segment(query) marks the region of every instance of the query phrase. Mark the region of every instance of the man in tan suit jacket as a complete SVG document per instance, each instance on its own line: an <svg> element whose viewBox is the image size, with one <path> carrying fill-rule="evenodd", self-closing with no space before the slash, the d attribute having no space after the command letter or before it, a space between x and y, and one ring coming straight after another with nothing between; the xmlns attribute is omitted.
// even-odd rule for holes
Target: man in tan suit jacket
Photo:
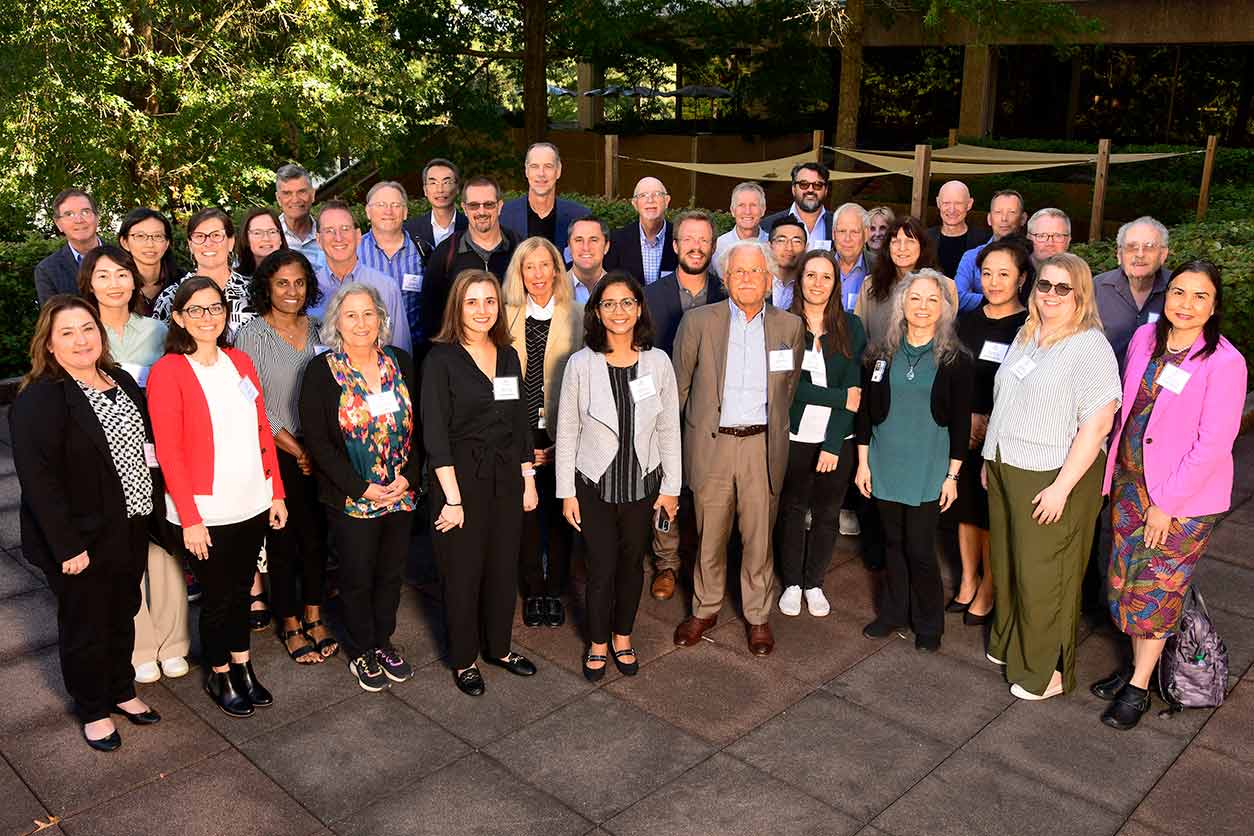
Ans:
<svg viewBox="0 0 1254 836"><path fill-rule="evenodd" d="M690 647L715 625L726 589L726 548L733 518L738 515L743 554L740 583L750 651L758 655L770 654L774 644L768 621L773 598L772 530L788 458L789 410L799 380L804 346L804 326L800 318L767 304L776 267L770 249L756 240L737 242L725 252L721 269L730 300L689 310L679 326L673 353L684 438L683 461L685 483L693 492L700 546L694 577L693 614L676 628L675 644Z"/></svg>

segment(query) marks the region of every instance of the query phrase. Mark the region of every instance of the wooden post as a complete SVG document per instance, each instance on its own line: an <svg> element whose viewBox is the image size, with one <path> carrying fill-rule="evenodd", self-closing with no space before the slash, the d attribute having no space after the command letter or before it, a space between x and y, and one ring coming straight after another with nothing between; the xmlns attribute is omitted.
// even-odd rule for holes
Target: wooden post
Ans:
<svg viewBox="0 0 1254 836"><path fill-rule="evenodd" d="M948 147L953 147L958 145L958 139L959 133L957 128L950 128L948 132Z"/></svg>
<svg viewBox="0 0 1254 836"><path fill-rule="evenodd" d="M1104 213L1104 203L1108 177L1111 141L1107 139L1100 139L1098 147L1090 223L1089 242L1094 243L1101 239Z"/></svg>
<svg viewBox="0 0 1254 836"><path fill-rule="evenodd" d="M689 198L688 207L696 207L696 199L698 175L696 171L690 171L689 178ZM699 136L694 134L691 138L690 143L690 160L693 164L699 162Z"/></svg>
<svg viewBox="0 0 1254 836"><path fill-rule="evenodd" d="M611 200L615 198L618 190L619 170L618 154L619 150L619 136L610 134L604 137L605 179L604 183L605 189L605 197Z"/></svg>
<svg viewBox="0 0 1254 836"><path fill-rule="evenodd" d="M932 149L930 145L922 144L915 145L914 166L912 177L911 214L926 226L925 210L929 191L931 155Z"/></svg>
<svg viewBox="0 0 1254 836"><path fill-rule="evenodd" d="M816 162L823 163L823 147L824 131L820 129L812 131L812 146L814 153Z"/></svg>
<svg viewBox="0 0 1254 836"><path fill-rule="evenodd" d="M1207 142L1196 216L1197 222L1204 220L1208 207L1210 189L1217 146L1218 135L1209 135Z"/></svg>

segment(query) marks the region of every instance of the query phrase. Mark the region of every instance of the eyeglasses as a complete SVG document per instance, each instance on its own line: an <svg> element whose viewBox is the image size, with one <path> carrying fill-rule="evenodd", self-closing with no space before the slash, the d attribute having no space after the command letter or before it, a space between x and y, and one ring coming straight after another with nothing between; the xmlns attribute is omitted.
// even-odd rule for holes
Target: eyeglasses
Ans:
<svg viewBox="0 0 1254 836"><path fill-rule="evenodd" d="M496 208L498 202L494 200L495 201L471 202L464 202L463 205L464 209L470 212L474 212L482 210L486 210L490 211Z"/></svg>
<svg viewBox="0 0 1254 836"><path fill-rule="evenodd" d="M251 228L248 232L249 238L276 238L280 236L281 232L278 228L273 228L266 229L260 228Z"/></svg>
<svg viewBox="0 0 1254 836"><path fill-rule="evenodd" d="M815 181L801 180L793 181L793 187L801 191L821 191L827 188L827 183L821 180Z"/></svg>
<svg viewBox="0 0 1254 836"><path fill-rule="evenodd" d="M779 245L804 246L806 243L806 239L799 236L792 236L780 235L772 238L770 243L773 245Z"/></svg>
<svg viewBox="0 0 1254 836"><path fill-rule="evenodd" d="M1071 237L1069 233L1030 233L1030 237L1036 241L1042 243L1064 243Z"/></svg>
<svg viewBox="0 0 1254 836"><path fill-rule="evenodd" d="M629 297L619 300L611 299L607 299L600 301L598 306L601 311L607 313L611 313L617 310L621 310L625 313L629 313L635 310L637 303L634 298Z"/></svg>
<svg viewBox="0 0 1254 836"><path fill-rule="evenodd" d="M1070 294L1073 289L1071 285L1064 283L1052 283L1043 279L1038 279L1036 283L1036 289L1039 294L1044 295L1048 295L1052 290L1058 297L1064 297Z"/></svg>
<svg viewBox="0 0 1254 836"><path fill-rule="evenodd" d="M182 309L182 313L186 316L193 319L201 319L207 314L213 317L218 317L224 315L226 309L224 304L217 302L206 306L194 305L190 305Z"/></svg>
<svg viewBox="0 0 1254 836"><path fill-rule="evenodd" d="M653 191L651 192L642 192L633 194L633 199L637 200L646 201L652 200L655 201L659 201L669 196L667 191Z"/></svg>
<svg viewBox="0 0 1254 836"><path fill-rule="evenodd" d="M188 236L188 240L192 243L197 245L201 245L207 242L220 243L226 239L227 235L224 230L216 230L210 233L196 232Z"/></svg>
<svg viewBox="0 0 1254 836"><path fill-rule="evenodd" d="M390 209L394 211L398 211L404 208L405 204L397 201L390 202L376 201L370 205L377 210Z"/></svg>
<svg viewBox="0 0 1254 836"><path fill-rule="evenodd" d="M1144 254L1152 255L1165 246L1159 243L1126 243L1120 248L1124 251L1136 255Z"/></svg>
<svg viewBox="0 0 1254 836"><path fill-rule="evenodd" d="M68 220L75 218L86 219L93 217L96 213L94 209L88 207L77 211L69 210L64 211L56 215L57 219Z"/></svg>
<svg viewBox="0 0 1254 836"><path fill-rule="evenodd" d="M764 268L757 267L753 268L737 268L728 271L730 277L737 279L743 279L747 277L751 277L757 279L767 276L770 272Z"/></svg>
<svg viewBox="0 0 1254 836"><path fill-rule="evenodd" d="M142 244L164 244L168 239L164 233L150 233L132 232L126 236L127 240L136 242Z"/></svg>

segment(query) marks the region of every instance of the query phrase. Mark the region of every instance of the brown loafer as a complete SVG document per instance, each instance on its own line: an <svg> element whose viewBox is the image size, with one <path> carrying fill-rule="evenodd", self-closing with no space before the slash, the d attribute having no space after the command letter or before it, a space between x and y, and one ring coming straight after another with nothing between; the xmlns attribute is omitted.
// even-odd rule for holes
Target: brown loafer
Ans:
<svg viewBox="0 0 1254 836"><path fill-rule="evenodd" d="M698 643L705 632L713 628L717 621L717 616L707 619L694 616L689 616L676 628L674 636L674 643L679 646L684 647L692 646Z"/></svg>
<svg viewBox="0 0 1254 836"><path fill-rule="evenodd" d="M762 624L758 625L748 625L748 648L753 655L763 656L770 654L774 647L773 635L769 624Z"/></svg>
<svg viewBox="0 0 1254 836"><path fill-rule="evenodd" d="M654 599L661 601L670 600L674 593L676 584L676 575L673 569L662 569L657 572L651 586L651 594Z"/></svg>

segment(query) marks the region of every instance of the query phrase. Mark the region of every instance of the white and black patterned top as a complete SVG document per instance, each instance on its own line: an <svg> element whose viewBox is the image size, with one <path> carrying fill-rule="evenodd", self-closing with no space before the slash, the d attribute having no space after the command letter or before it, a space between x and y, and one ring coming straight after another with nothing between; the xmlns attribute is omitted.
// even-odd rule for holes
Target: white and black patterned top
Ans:
<svg viewBox="0 0 1254 836"><path fill-rule="evenodd" d="M544 376L545 356L551 323L551 319L542 320L527 316L525 323L525 336L527 356L527 365L522 383L523 395L527 404L529 425L534 429L538 427L539 417L544 405ZM555 425L555 416L546 416L546 426Z"/></svg>
<svg viewBox="0 0 1254 836"><path fill-rule="evenodd" d="M250 282L248 278L232 270L224 291L229 308L226 328L227 340L233 344L236 331L257 315L250 302L249 290ZM153 306L153 317L169 323L173 309L173 301L178 288L186 280L198 274L193 271L188 273L165 289L156 299Z"/></svg>
<svg viewBox="0 0 1254 836"><path fill-rule="evenodd" d="M103 392L76 380L88 400L104 432L116 471L122 484L128 518L149 515L153 510L153 489L152 478L147 465L144 448L146 439L143 419L137 406L119 385Z"/></svg>

